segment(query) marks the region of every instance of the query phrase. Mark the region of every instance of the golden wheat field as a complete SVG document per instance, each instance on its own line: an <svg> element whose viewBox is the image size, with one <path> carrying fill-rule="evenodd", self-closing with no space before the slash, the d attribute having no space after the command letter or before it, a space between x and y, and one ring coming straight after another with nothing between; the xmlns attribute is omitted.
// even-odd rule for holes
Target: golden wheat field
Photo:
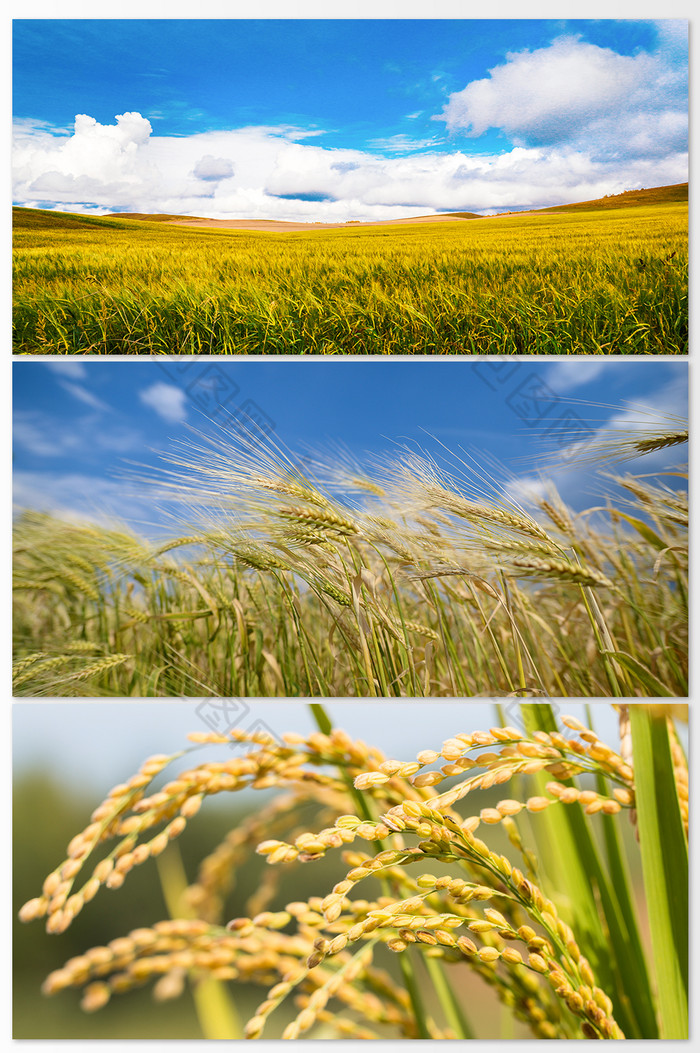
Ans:
<svg viewBox="0 0 700 1053"><path fill-rule="evenodd" d="M538 212L415 223L287 232L205 229L172 224L179 217L97 218L15 208L14 259L14 349L16 353L61 354L451 355L456 354L684 354L688 347L687 184Z"/></svg>

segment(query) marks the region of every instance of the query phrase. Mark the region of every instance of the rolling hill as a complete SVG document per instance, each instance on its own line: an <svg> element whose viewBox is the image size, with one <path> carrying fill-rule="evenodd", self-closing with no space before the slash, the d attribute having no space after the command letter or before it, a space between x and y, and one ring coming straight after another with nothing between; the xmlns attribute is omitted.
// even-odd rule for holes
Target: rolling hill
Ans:
<svg viewBox="0 0 700 1053"><path fill-rule="evenodd" d="M537 209L500 213L496 216L484 217L472 212L453 212L396 220L367 223L298 223L270 220L222 220L173 214L116 213L101 217L15 206L13 210L13 229L81 229L99 227L115 229L129 229L135 221L192 227L217 227L233 229L264 230L281 233L294 230L318 230L347 227L353 228L386 225L444 222L449 220L496 219L506 215L516 216L559 213L590 212L662 204L688 202L688 182L661 187L637 189L592 200Z"/></svg>

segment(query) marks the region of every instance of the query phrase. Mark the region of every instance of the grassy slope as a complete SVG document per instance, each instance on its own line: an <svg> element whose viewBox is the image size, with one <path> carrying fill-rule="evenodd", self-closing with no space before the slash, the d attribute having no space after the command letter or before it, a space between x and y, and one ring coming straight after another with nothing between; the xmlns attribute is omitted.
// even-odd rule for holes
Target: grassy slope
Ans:
<svg viewBox="0 0 700 1053"><path fill-rule="evenodd" d="M681 203L688 201L688 182L662 187L629 191L616 195L569 205L555 206L534 211L541 213L548 213L580 211L596 211L602 209L610 209L659 204Z"/></svg>
<svg viewBox="0 0 700 1053"><path fill-rule="evenodd" d="M667 186L629 191L623 193L571 204L552 206L543 209L525 210L504 214L511 215L532 215L567 212L584 212L625 208L634 206L688 202L688 183L681 183ZM472 216L472 213L454 212L445 214L462 218Z"/></svg>
<svg viewBox="0 0 700 1053"><path fill-rule="evenodd" d="M100 228L105 229L124 229L126 224L122 222L99 217L13 206L12 212L13 224L13 230L76 230Z"/></svg>

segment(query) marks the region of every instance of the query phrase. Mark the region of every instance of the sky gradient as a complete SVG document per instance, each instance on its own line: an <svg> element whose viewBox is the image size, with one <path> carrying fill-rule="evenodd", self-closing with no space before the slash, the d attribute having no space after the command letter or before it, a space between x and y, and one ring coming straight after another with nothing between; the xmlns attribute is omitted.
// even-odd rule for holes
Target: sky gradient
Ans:
<svg viewBox="0 0 700 1053"><path fill-rule="evenodd" d="M632 431L641 423L687 415L688 368L685 362L645 360L610 361L603 358L571 361L352 361L199 362L17 361L13 364L14 408L13 412L15 504L72 518L121 519L148 536L161 535L167 523L147 487L135 487L128 478L142 464L149 476L166 466L163 456L202 434L218 441L247 429L264 443L270 439L302 459L312 453L344 449L365 464L378 456L398 456L403 449L424 451L445 462L448 469L462 468L454 458L471 458L522 501L528 486L541 493L538 460L575 509L598 504L603 482L593 477L592 468L567 454L573 440L615 428ZM673 448L631 463L630 470L659 471L686 456Z"/></svg>
<svg viewBox="0 0 700 1053"><path fill-rule="evenodd" d="M101 214L120 211L163 212L214 217L336 222L388 219L457 210L484 213L568 203L632 189L682 182L687 179L687 22L672 20L461 20L439 19L152 20L18 19L13 31L14 201L19 205Z"/></svg>
<svg viewBox="0 0 700 1053"><path fill-rule="evenodd" d="M213 729L219 705L226 721L221 727L236 726L248 731L258 721L277 737L291 730L306 735L317 728L308 704L250 700L249 709L233 720L223 704L242 701L190 699L176 702L113 702L101 700L99 706L66 701L48 703L34 702L13 707L13 761L17 779L27 771L38 771L60 778L74 793L84 788L94 794L105 793L116 783L124 781L153 753L174 752L187 746L187 733ZM389 757L411 761L421 749L439 748L444 741L461 731L487 730L499 721L493 703L466 701L362 702L329 700L323 704L335 726L383 750ZM593 704L593 718L597 733L614 747L618 740L618 717L609 703ZM203 747L172 770L222 758L222 747ZM577 701L552 702L556 712L586 720L585 706ZM520 726L519 703L501 699L507 724ZM209 800L208 807L231 807L227 793Z"/></svg>

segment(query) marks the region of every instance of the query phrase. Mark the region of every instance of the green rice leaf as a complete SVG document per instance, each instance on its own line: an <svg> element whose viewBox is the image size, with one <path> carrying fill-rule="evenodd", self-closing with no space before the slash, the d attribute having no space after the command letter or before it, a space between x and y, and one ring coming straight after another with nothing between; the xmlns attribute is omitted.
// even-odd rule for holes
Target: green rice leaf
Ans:
<svg viewBox="0 0 700 1053"><path fill-rule="evenodd" d="M688 1039L688 849L676 789L666 715L657 708L638 704L630 707L640 845L658 992L658 1005L661 1039Z"/></svg>
<svg viewBox="0 0 700 1053"><path fill-rule="evenodd" d="M547 860L543 870L552 881L552 889L564 894L572 906L571 928L585 939L587 956L601 984L613 1000L615 1017L628 1038L658 1038L652 993L635 917L636 911L627 887L625 872L613 831L605 835L606 858L601 854L592 835L590 822L579 807L568 806L564 808L551 808L537 818L548 821L547 835L537 839L538 854ZM540 729L549 732L557 729L556 720L550 705L522 704L527 730ZM536 776L542 786L547 781L546 777ZM615 817L606 817L611 827ZM555 846L548 853L547 846Z"/></svg>

